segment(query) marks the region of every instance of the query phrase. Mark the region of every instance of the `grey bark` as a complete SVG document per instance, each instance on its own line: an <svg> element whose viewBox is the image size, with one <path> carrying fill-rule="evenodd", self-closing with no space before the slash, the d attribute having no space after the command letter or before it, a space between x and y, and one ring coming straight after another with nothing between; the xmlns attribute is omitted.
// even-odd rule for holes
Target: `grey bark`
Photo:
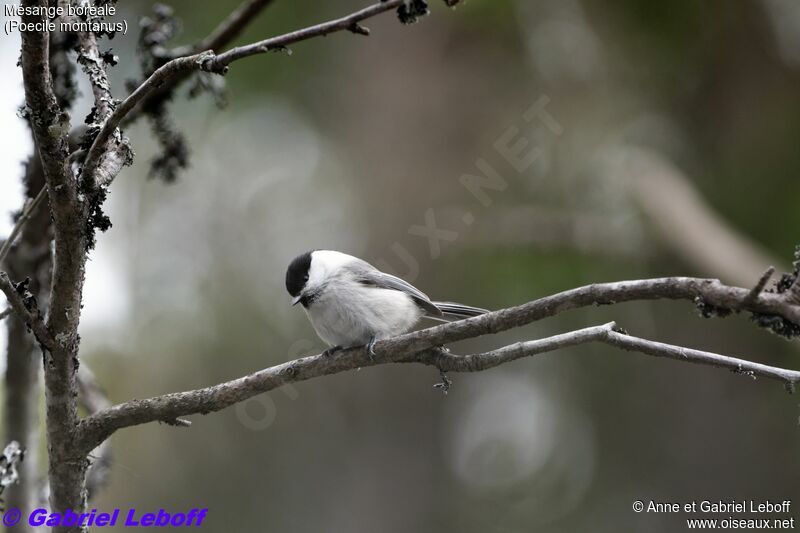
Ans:
<svg viewBox="0 0 800 533"><path fill-rule="evenodd" d="M526 356L589 341L601 341L624 349L696 363L706 364L781 381L792 391L800 380L800 372L772 367L740 359L630 337L612 329L610 325L571 333L543 340L520 343L486 353L467 356L455 356L436 348L450 343L489 334L498 333L581 307L638 300L681 299L695 302L698 298L721 309L768 312L797 324L800 307L788 294L760 293L754 297L753 290L724 285L718 280L676 277L595 284L566 291L518 306L496 311L477 317L441 325L378 342L375 346L376 358L372 360L363 348L344 350L332 356L320 355L294 360L224 383L201 389L130 401L101 411L82 420L79 429L79 446L84 450L92 449L119 429L153 421L172 422L183 416L213 412L286 384L384 363L415 362L436 366L443 371L480 371Z"/></svg>
<svg viewBox="0 0 800 533"><path fill-rule="evenodd" d="M69 164L69 117L57 103L49 63L49 33L44 32L22 32L21 62L28 115L44 171L54 223L54 240L55 256L50 294L50 305L44 332L38 323L32 326L40 342L49 341L44 358L46 421L49 462L50 508L56 512L84 509L84 493L85 456L76 453L72 444L78 420L76 376L79 340L78 332L86 255L85 214L79 199L77 185ZM10 281L0 276L0 284L16 311L26 304L8 292ZM47 0L23 0L22 7L43 10L48 4ZM40 22L35 15L22 15L23 23ZM29 321L39 313L27 309L21 315ZM77 528L56 527L53 531L66 532Z"/></svg>

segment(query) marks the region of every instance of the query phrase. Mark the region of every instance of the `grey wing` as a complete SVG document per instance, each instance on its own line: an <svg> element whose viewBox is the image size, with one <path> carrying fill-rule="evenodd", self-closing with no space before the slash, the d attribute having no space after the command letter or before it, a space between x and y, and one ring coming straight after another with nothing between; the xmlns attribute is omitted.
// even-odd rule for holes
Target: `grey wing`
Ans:
<svg viewBox="0 0 800 533"><path fill-rule="evenodd" d="M442 312L428 297L428 296L412 285L404 280L395 276L380 271L368 263L361 261L350 263L353 274L360 283L376 287L404 292L410 296L415 302L420 307L430 316L438 317L442 317Z"/></svg>

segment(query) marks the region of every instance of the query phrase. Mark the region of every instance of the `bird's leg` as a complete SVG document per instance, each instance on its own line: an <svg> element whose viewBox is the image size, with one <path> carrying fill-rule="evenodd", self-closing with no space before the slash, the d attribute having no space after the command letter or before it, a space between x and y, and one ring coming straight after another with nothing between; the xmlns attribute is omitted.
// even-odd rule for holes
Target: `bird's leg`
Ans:
<svg viewBox="0 0 800 533"><path fill-rule="evenodd" d="M370 339L366 345L367 353L371 361L375 361L375 355L374 347L377 341L377 338L374 334Z"/></svg>
<svg viewBox="0 0 800 533"><path fill-rule="evenodd" d="M453 382L447 375L446 371L439 369L440 377L442 381L433 385L434 389L435 388L441 389L444 395L447 395L451 387Z"/></svg>
<svg viewBox="0 0 800 533"><path fill-rule="evenodd" d="M332 356L335 352L341 350L343 346L337 345L336 345L325 350L322 354L323 355L327 357L328 357Z"/></svg>

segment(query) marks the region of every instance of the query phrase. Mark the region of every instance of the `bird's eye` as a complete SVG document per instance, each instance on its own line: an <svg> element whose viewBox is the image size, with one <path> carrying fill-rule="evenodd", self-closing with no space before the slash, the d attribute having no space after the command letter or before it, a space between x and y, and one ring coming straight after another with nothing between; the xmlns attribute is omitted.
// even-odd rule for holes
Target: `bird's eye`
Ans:
<svg viewBox="0 0 800 533"><path fill-rule="evenodd" d="M309 280L309 276L310 275L306 274L304 276L304 281L308 281Z"/></svg>

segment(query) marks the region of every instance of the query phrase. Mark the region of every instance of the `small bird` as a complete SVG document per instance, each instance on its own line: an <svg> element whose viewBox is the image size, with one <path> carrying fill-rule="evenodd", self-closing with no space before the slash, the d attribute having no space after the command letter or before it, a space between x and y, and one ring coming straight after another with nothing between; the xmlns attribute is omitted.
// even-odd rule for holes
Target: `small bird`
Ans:
<svg viewBox="0 0 800 533"><path fill-rule="evenodd" d="M329 355L339 349L366 345L369 356L374 357L374 346L377 341L407 332L423 317L444 321L450 321L485 314L488 310L449 302L433 302L422 292L404 280L381 271L365 261L347 254L330 250L314 250L297 256L290 264L286 273L286 289L293 298L291 305L302 304L311 323L319 337L330 347L325 353Z"/></svg>

